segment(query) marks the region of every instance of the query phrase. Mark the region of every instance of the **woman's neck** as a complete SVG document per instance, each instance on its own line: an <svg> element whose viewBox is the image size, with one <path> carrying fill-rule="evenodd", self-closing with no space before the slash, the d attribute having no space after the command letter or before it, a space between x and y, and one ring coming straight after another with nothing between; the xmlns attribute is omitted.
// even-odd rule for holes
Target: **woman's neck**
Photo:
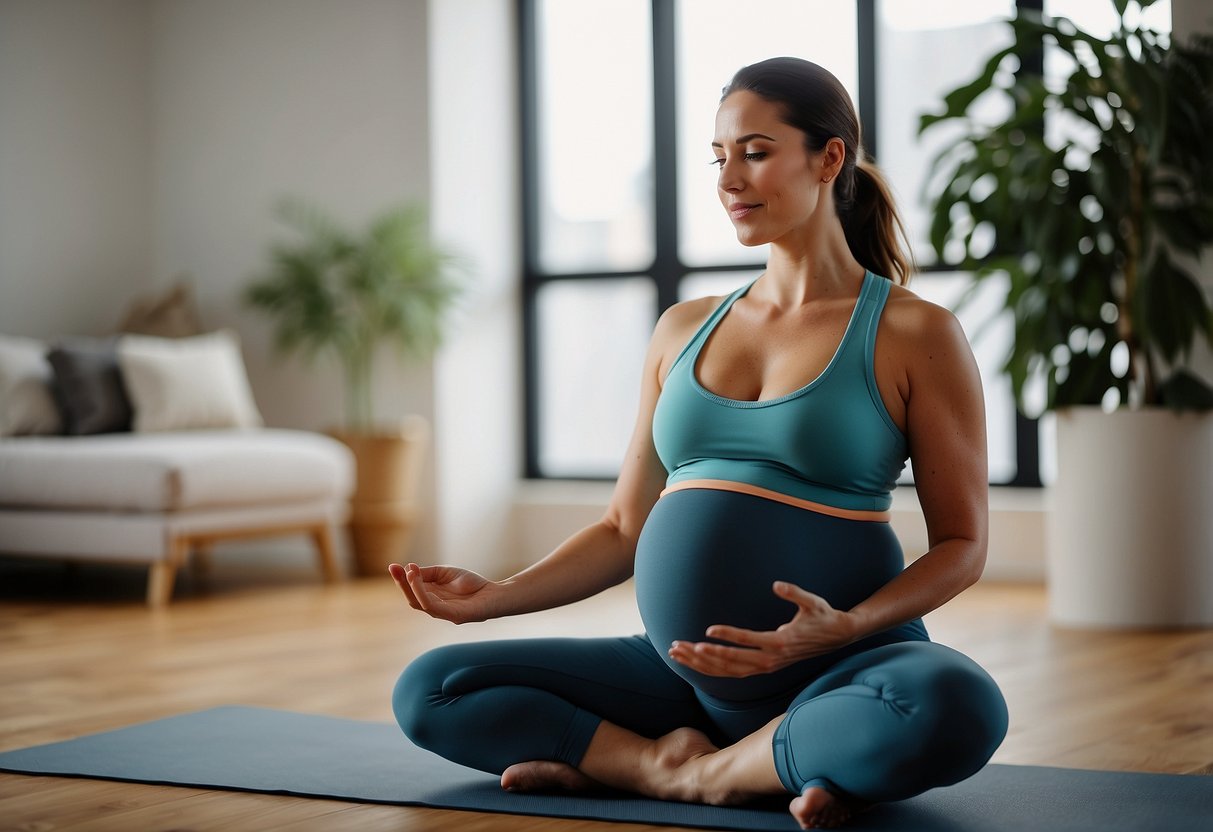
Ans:
<svg viewBox="0 0 1213 832"><path fill-rule="evenodd" d="M792 235L772 242L767 267L760 284L765 284L760 291L767 300L785 308L797 306L819 299L842 295L849 295L856 292L866 270L854 257L846 242L841 223L835 220L817 233L811 233L809 229L798 235Z"/></svg>

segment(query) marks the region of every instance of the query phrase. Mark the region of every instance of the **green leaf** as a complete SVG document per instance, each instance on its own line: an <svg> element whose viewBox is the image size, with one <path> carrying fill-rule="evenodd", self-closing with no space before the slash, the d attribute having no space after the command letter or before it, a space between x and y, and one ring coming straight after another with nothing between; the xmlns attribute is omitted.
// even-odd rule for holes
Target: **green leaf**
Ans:
<svg viewBox="0 0 1213 832"><path fill-rule="evenodd" d="M1210 311L1201 287L1191 275L1177 266L1164 254L1160 253L1142 279L1140 288L1147 343L1155 347L1169 363L1185 357L1197 336L1207 333Z"/></svg>
<svg viewBox="0 0 1213 832"><path fill-rule="evenodd" d="M944 113L934 117L924 116L920 124L919 133L937 121L964 116L974 100L993 88L993 80L1004 60L1015 52L1016 47L1012 45L1001 50L990 57L976 78L964 85L953 90L944 97Z"/></svg>
<svg viewBox="0 0 1213 832"><path fill-rule="evenodd" d="M1159 386L1159 397L1162 404L1175 411L1193 410L1198 411L1206 411L1213 410L1213 387L1186 369L1180 369L1175 372Z"/></svg>

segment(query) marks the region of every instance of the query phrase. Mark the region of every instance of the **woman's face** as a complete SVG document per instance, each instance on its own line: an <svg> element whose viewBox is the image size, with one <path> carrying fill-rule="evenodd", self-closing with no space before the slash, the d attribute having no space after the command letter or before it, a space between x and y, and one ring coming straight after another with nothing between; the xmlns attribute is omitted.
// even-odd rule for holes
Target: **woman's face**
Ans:
<svg viewBox="0 0 1213 832"><path fill-rule="evenodd" d="M747 90L729 94L718 109L712 146L719 169L718 195L735 228L738 240L744 245L753 246L779 240L790 232L802 229L813 221L829 188L821 179L833 175L826 158L830 153L811 153L805 146L805 133L781 121L779 106Z"/></svg>

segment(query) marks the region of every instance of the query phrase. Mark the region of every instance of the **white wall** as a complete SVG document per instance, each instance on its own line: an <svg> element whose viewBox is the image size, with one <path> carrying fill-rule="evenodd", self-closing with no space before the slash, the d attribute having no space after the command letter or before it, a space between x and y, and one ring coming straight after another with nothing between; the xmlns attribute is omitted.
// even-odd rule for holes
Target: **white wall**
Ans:
<svg viewBox="0 0 1213 832"><path fill-rule="evenodd" d="M521 464L521 412L519 269L517 106L513 9L512 0L430 0L430 122L434 233L467 258L473 277L451 339L435 360L435 449L439 559L499 576L512 560L510 529L513 501Z"/></svg>
<svg viewBox="0 0 1213 832"><path fill-rule="evenodd" d="M240 293L264 262L269 241L282 232L270 213L274 199L288 192L310 198L342 219L359 224L390 203L430 197L426 0L0 0L0 332L45 336L109 333L136 294L165 287L183 272L193 276L205 326L232 326L241 333L257 399L268 423L320 429L340 420L341 391L335 366L308 368L270 355L270 321L241 305ZM388 361L377 378L376 403L385 419L411 411L433 415L430 364Z"/></svg>
<svg viewBox="0 0 1213 832"><path fill-rule="evenodd" d="M341 389L336 365L307 366L272 354L269 319L240 305L240 293L265 261L269 240L287 235L271 214L275 198L291 193L312 200L342 220L359 225L377 211L398 201L429 198L429 165L426 8L424 0L255 0L162 0L153 4L154 274L165 284L181 271L193 275L203 316L208 326L232 326L242 333L251 380L266 421L279 426L326 428L341 420ZM385 419L411 410L431 415L431 383L427 365L383 366L374 389L378 414Z"/></svg>
<svg viewBox="0 0 1213 832"><path fill-rule="evenodd" d="M114 330L130 297L149 287L150 217L150 52L148 0L0 0L0 332L48 338L64 334L100 335Z"/></svg>
<svg viewBox="0 0 1213 832"><path fill-rule="evenodd" d="M269 241L287 233L271 214L274 201L287 193L310 199L342 221L359 225L390 204L429 197L429 166L426 3L421 0L157 0L153 9L153 271L164 284L180 272L192 274L204 322L210 327L229 326L240 332L252 387L268 425L324 430L341 422L343 401L340 371L334 362L311 366L273 352L271 320L241 305L240 294L265 261ZM387 351L381 354L372 386L376 417L384 423L414 412L433 419L430 362L403 362ZM418 556L434 549L434 527L427 510L417 539ZM419 499L430 510L434 501L433 468L427 464Z"/></svg>

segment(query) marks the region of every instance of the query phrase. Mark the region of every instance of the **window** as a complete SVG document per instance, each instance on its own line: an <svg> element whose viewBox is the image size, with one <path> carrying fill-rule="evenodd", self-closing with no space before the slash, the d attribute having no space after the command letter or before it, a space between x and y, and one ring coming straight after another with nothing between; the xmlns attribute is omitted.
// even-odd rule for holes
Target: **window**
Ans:
<svg viewBox="0 0 1213 832"><path fill-rule="evenodd" d="M616 475L636 416L641 366L649 335L660 311L681 299L730 291L758 274L767 252L741 247L718 204L708 145L720 90L739 66L777 54L805 57L827 66L850 91L862 118L865 148L888 174L903 210L921 270L911 285L920 295L949 306L966 284L964 276L936 266L926 241L923 191L928 162L947 136L917 137L918 115L935 106L943 92L974 76L986 56L1010 39L1004 23L1017 0L854 0L753 0L741 7L729 0L519 0L523 139L524 271L524 331L526 339L527 477L611 478ZM1019 414L998 365L1013 330L1005 319L979 332L974 325L999 303L989 292L960 314L984 376L989 424L991 483L1025 485L1041 483L1036 424ZM1108 11L1108 0L1058 0L1048 3L1084 25ZM1152 10L1148 22L1158 27L1162 13ZM1019 0L1020 5L1041 6L1042 0Z"/></svg>

